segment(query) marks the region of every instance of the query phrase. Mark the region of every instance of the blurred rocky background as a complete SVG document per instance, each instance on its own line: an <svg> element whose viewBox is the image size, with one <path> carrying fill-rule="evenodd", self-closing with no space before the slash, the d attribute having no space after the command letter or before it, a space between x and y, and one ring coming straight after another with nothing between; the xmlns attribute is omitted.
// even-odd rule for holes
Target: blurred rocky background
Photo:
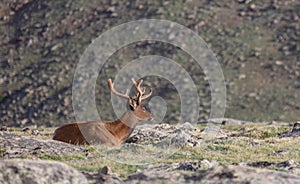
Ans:
<svg viewBox="0 0 300 184"><path fill-rule="evenodd" d="M115 26L134 20L146 18L171 20L185 26L199 34L207 43L216 56L223 70L226 82L227 92L227 100L226 117L250 121L294 121L299 120L300 108L300 13L300 2L296 0L268 0L264 1L250 0L211 1L205 0L154 1L138 0L140 1L77 0L44 1L39 0L1 0L0 5L0 119L1 125L22 127L30 125L57 126L75 120L72 105L72 81L77 64L81 56L90 43L104 32ZM106 79L115 75L122 67L132 60L142 56L153 54L167 57L177 61L188 71L196 84L201 102L199 113L201 119L208 119L210 111L210 92L209 85L202 70L190 56L178 48L168 44L157 42L140 42L121 49L110 58L100 72L96 90L96 97L99 113L103 119L112 119L112 108L110 102L110 94L106 83ZM174 86L166 80L150 76L144 80L155 89L155 94L164 98L168 107L165 122L176 122L180 113L180 102Z"/></svg>

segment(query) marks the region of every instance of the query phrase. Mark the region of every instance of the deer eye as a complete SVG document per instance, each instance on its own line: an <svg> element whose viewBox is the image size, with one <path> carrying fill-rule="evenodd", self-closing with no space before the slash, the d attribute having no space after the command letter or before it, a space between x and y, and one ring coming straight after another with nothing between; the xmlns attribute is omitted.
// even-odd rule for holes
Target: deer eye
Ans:
<svg viewBox="0 0 300 184"><path fill-rule="evenodd" d="M142 109L144 112L146 110L144 106Z"/></svg>

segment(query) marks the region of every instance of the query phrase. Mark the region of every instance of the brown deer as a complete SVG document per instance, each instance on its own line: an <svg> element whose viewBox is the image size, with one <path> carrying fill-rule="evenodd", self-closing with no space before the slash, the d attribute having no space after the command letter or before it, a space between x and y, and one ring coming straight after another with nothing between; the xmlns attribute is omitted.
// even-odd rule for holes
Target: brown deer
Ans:
<svg viewBox="0 0 300 184"><path fill-rule="evenodd" d="M141 104L143 100L149 98L152 94L152 89L150 88L149 93L145 95L146 89L145 87L141 88L142 81L136 82L133 78L132 81L138 93L132 97L128 95L129 91L127 90L125 94L122 94L116 91L112 82L111 79L108 79L108 85L112 93L120 97L124 98L128 100L130 109L125 112L120 119L112 121L101 121L79 122L72 123L64 125L56 129L54 133L53 139L56 140L72 144L105 144L111 146L118 146L122 144L130 135L140 120L152 120L152 114Z"/></svg>

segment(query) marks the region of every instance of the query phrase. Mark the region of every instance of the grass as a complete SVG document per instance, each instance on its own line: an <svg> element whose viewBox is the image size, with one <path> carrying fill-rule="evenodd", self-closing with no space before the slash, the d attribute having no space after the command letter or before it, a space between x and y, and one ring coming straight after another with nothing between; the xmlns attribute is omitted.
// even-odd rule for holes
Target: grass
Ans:
<svg viewBox="0 0 300 184"><path fill-rule="evenodd" d="M109 167L112 171L117 173L122 177L124 178L130 174L136 172L138 168L139 169L143 168L143 166L133 165L120 163L109 160L105 158L94 149L90 149L90 153L93 154L93 157L89 158L86 157L86 153L80 153L64 155L46 154L39 154L36 156L40 159L45 160L50 160L59 161L67 164L79 170L84 171L96 172L100 172L104 166L109 166Z"/></svg>
<svg viewBox="0 0 300 184"><path fill-rule="evenodd" d="M79 170L86 171L96 172L100 172L104 166L108 166L113 172L118 173L120 177L125 178L130 174L135 172L139 169L141 169L144 167L142 166L136 165L132 165L115 162L102 158L93 158L91 159L85 160L84 162L72 161L73 162L66 161L68 160L64 161L63 162L76 168Z"/></svg>
<svg viewBox="0 0 300 184"><path fill-rule="evenodd" d="M37 156L39 157L38 158L42 159L43 160L51 160L58 161L62 161L62 157L58 155L50 154L41 154Z"/></svg>
<svg viewBox="0 0 300 184"><path fill-rule="evenodd" d="M6 152L6 151L5 147L3 150L1 147L0 152L0 157L3 157L5 152Z"/></svg>
<svg viewBox="0 0 300 184"><path fill-rule="evenodd" d="M238 125L227 125L224 127L223 128L224 131L231 136L236 137L242 137L240 136L247 137L257 139L263 139L273 137L275 137L290 129L290 127L288 126L281 126L271 125L267 126L265 125L261 125L253 123L254 124L249 124L244 126Z"/></svg>
<svg viewBox="0 0 300 184"><path fill-rule="evenodd" d="M11 133L12 133L23 136L29 136L31 135L31 131L36 130L38 130L39 134L34 137L36 138L46 140L52 139L52 137L53 133L56 128L47 128L41 127L37 128L33 127L29 127L30 130L24 131L23 132L21 128L10 128L7 130Z"/></svg>
<svg viewBox="0 0 300 184"><path fill-rule="evenodd" d="M186 145L176 152L156 162L152 162L153 165L164 163L174 163L184 161L199 161L204 159L217 161L221 165L229 165L242 162L258 162L267 161L273 163L281 162L292 159L298 163L300 163L300 150L299 145L300 137L292 138L284 138L280 139L276 137L282 133L291 129L291 127L286 125L271 125L253 124L237 125L222 125L221 127L222 131L226 133L228 138L213 139L207 140L201 147L191 147ZM108 166L114 173L118 173L121 178L125 178L130 174L135 172L139 169L147 168L147 165L133 165L123 162L117 162L112 158L117 158L114 152L108 149L100 149L96 146L84 146L86 152L63 155L50 154L40 153L36 155L22 155L22 158L32 158L36 157L40 159L59 161L67 164L80 170L86 171L99 172L104 166ZM55 129L43 128L41 134L37 136L37 138L44 139L50 139L49 132L51 132ZM117 150L126 158L131 158L133 150L126 149ZM147 150L148 148L143 150L146 153L138 153L141 155L134 155L137 160L140 156L145 159L147 158L148 151L156 152L156 154L159 150ZM10 130L10 131L28 136L31 134L25 134L18 129L15 128ZM200 130L204 128L204 126L200 125L195 135L200 136L202 134ZM0 149L0 154L2 157L6 149ZM281 151L285 151L285 154L275 154ZM272 169L278 170L278 168L269 167Z"/></svg>

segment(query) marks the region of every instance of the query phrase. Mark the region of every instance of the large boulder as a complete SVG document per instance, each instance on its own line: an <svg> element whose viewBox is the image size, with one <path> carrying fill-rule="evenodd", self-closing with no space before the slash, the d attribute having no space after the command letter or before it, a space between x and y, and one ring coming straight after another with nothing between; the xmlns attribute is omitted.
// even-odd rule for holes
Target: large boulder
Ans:
<svg viewBox="0 0 300 184"><path fill-rule="evenodd" d="M53 184L57 183L58 184L82 184L89 183L85 176L75 169L65 164L57 162L52 161L32 160L27 160L13 159L11 160L0 160L0 183L3 184L49 184L49 183Z"/></svg>
<svg viewBox="0 0 300 184"><path fill-rule="evenodd" d="M296 124L295 122L291 131L288 131L280 135L279 138L292 137L299 137L300 135L300 122L296 122Z"/></svg>
<svg viewBox="0 0 300 184"><path fill-rule="evenodd" d="M292 174L281 172L258 168L231 165L229 166L214 166L216 164L212 163L206 164L210 162L206 161L207 162L195 163L188 163L180 164L176 167L173 165L162 165L149 168L135 173L129 176L126 182L129 183L206 183L231 184L238 183L259 184L270 183L274 184L289 183L293 184L299 183L300 177ZM206 169L208 165L208 167L213 166L210 169ZM202 166L206 165L205 167Z"/></svg>
<svg viewBox="0 0 300 184"><path fill-rule="evenodd" d="M62 142L51 140L45 140L37 139L36 137L28 136L24 136L18 135L8 132L1 132L0 130L0 149L4 149L6 151L1 155L0 153L0 158L8 159L11 158L19 158L25 155L30 155L34 156L40 154L44 154L61 155L78 153L85 152L85 151L84 147L81 147L69 144Z"/></svg>

